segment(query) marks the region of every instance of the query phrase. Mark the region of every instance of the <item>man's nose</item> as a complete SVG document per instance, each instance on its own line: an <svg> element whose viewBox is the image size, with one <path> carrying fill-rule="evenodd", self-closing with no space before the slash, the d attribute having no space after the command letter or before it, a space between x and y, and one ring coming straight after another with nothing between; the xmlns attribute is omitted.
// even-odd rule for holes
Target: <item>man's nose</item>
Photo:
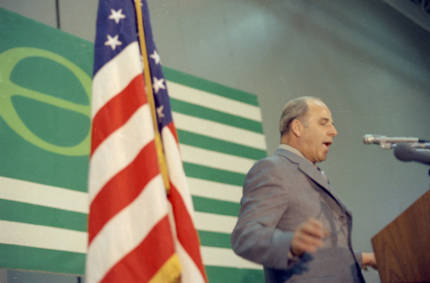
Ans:
<svg viewBox="0 0 430 283"><path fill-rule="evenodd" d="M333 125L331 125L331 127L328 133L330 135L328 136L333 136L333 137L337 136L338 132L335 126Z"/></svg>

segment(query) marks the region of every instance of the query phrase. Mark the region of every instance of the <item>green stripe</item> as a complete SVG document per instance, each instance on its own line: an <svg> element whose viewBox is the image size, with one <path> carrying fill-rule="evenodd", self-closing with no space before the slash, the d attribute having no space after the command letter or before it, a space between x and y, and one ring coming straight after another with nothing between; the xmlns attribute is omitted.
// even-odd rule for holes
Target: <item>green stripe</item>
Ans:
<svg viewBox="0 0 430 283"><path fill-rule="evenodd" d="M183 163L186 176L196 178L212 181L229 184L233 185L242 186L244 178L245 178L245 174L237 173L220 169L217 169L195 164L187 162Z"/></svg>
<svg viewBox="0 0 430 283"><path fill-rule="evenodd" d="M85 254L67 252L50 250L11 245L0 244L0 267L12 269L24 269L50 272L68 274L83 275L85 270ZM233 268L229 267L213 266L206 265L205 268L210 283L240 282L253 283L264 282L263 270Z"/></svg>
<svg viewBox="0 0 430 283"><path fill-rule="evenodd" d="M206 272L210 283L225 283L229 282L242 283L260 283L264 282L264 274L262 270L250 269L243 269L226 267L214 266L205 266Z"/></svg>
<svg viewBox="0 0 430 283"><path fill-rule="evenodd" d="M188 115L221 123L226 125L233 126L251 131L258 133L263 133L261 122L254 121L249 119L233 115L220 111L190 103L186 102L173 98L170 99L173 111L174 111Z"/></svg>
<svg viewBox="0 0 430 283"><path fill-rule="evenodd" d="M198 134L183 130L178 129L177 132L180 143L192 146L194 146L223 153L256 160L262 159L267 156L266 151L247 146L210 137L203 135Z"/></svg>
<svg viewBox="0 0 430 283"><path fill-rule="evenodd" d="M259 106L258 103L257 96L253 94L249 93L236 89L231 88L223 85L200 78L163 66L163 72L167 80L171 81L208 92L231 99L249 104L255 106Z"/></svg>
<svg viewBox="0 0 430 283"><path fill-rule="evenodd" d="M87 232L87 214L62 210L30 204L0 199L0 219L9 221L22 222L32 224L55 227L80 231Z"/></svg>
<svg viewBox="0 0 430 283"><path fill-rule="evenodd" d="M227 201L218 200L209 198L196 196L192 196L194 207L196 211L211 213L217 214L237 217L240 209L240 204L238 203Z"/></svg>
<svg viewBox="0 0 430 283"><path fill-rule="evenodd" d="M12 245L0 244L0 268L19 269L24 269L59 273L83 275L85 268L85 254L59 251Z"/></svg>
<svg viewBox="0 0 430 283"><path fill-rule="evenodd" d="M225 248L231 249L230 236L230 234L224 233L215 232L203 231L198 231L198 232L200 239L201 245L204 246L214 247Z"/></svg>

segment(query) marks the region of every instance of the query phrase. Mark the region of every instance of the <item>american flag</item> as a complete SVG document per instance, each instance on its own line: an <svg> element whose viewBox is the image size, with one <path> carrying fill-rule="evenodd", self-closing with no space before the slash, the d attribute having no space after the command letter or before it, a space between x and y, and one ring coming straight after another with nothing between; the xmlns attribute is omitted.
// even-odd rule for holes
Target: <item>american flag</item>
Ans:
<svg viewBox="0 0 430 283"><path fill-rule="evenodd" d="M193 224L193 207L181 161L176 130L173 123L166 83L161 69L160 58L152 38L147 4L145 1L101 0L99 4L95 45L92 104L92 141L90 154L88 248L86 268L86 282L172 282L180 278L182 282L207 282L201 256L198 236ZM155 100L155 110L158 128L161 137L167 163L170 189L167 197L157 156L156 132L154 130L150 104L147 98L146 88L150 83ZM145 37L145 46L139 46L138 25L137 15L142 14ZM143 69L141 54L148 57L149 68ZM151 81L145 82L144 73L150 74Z"/></svg>

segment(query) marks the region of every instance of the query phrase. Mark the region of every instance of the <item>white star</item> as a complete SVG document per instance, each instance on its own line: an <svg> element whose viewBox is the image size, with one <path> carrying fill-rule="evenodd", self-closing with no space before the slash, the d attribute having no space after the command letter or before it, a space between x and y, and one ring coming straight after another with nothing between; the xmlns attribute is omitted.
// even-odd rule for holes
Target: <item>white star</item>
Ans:
<svg viewBox="0 0 430 283"><path fill-rule="evenodd" d="M163 114L164 108L164 107L162 104L161 106L157 108L157 112L160 123L162 119L164 116L164 112Z"/></svg>
<svg viewBox="0 0 430 283"><path fill-rule="evenodd" d="M163 79L158 79L155 77L153 77L153 87L156 94L158 93L159 89L165 89L164 83L164 79L162 78Z"/></svg>
<svg viewBox="0 0 430 283"><path fill-rule="evenodd" d="M160 64L160 57L156 50L154 50L154 52L150 55L150 59L151 57L155 62L155 64Z"/></svg>
<svg viewBox="0 0 430 283"><path fill-rule="evenodd" d="M125 19L127 17L123 14L122 13L122 9L120 9L117 11L113 9L111 9L111 14L109 15L109 19L110 19L114 20L116 24L120 24L119 23L121 19Z"/></svg>
<svg viewBox="0 0 430 283"><path fill-rule="evenodd" d="M118 39L118 35L116 35L113 37L112 37L109 35L107 35L107 41L105 42L105 46L109 46L113 49L111 50L115 50L117 46L122 45L122 41L121 43Z"/></svg>

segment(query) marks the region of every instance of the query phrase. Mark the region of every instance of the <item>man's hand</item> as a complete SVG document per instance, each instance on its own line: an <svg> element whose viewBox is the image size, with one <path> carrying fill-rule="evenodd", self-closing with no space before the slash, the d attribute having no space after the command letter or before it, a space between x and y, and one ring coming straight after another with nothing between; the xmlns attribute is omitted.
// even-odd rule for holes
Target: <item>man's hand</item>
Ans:
<svg viewBox="0 0 430 283"><path fill-rule="evenodd" d="M311 218L298 226L294 233L291 245L291 251L294 256L299 256L306 252L312 253L323 246L323 239L328 236L328 231L324 228L322 223L315 219Z"/></svg>
<svg viewBox="0 0 430 283"><path fill-rule="evenodd" d="M362 268L366 270L367 270L368 265L369 266L375 269L377 269L377 265L376 260L374 253L362 253Z"/></svg>

